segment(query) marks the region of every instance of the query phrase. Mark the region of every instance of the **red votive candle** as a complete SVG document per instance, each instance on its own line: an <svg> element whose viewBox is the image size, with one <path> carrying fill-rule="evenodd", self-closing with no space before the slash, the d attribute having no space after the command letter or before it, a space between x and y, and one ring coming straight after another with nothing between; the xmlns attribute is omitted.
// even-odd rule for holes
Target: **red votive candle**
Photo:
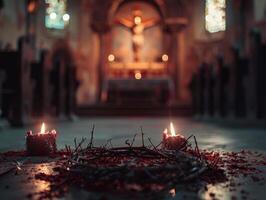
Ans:
<svg viewBox="0 0 266 200"><path fill-rule="evenodd" d="M170 133L168 133L168 129L165 129L163 133L163 137L162 146L163 149L172 150L178 150L185 146L186 146L186 139L183 135L177 134L176 134L172 123L170 123Z"/></svg>
<svg viewBox="0 0 266 200"><path fill-rule="evenodd" d="M44 122L42 125L41 132L34 134L33 135L32 131L28 131L26 137L26 143L27 153L28 155L37 156L48 156L53 154L56 153L57 148L56 145L56 136L57 134L55 130L45 132L45 127Z"/></svg>

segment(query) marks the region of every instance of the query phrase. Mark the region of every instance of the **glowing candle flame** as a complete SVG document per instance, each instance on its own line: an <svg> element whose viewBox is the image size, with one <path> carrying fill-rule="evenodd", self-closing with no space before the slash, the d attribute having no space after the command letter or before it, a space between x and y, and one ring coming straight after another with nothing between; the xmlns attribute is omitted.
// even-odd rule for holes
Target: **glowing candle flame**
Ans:
<svg viewBox="0 0 266 200"><path fill-rule="evenodd" d="M176 136L176 134L172 121L170 124L170 130L171 136Z"/></svg>
<svg viewBox="0 0 266 200"><path fill-rule="evenodd" d="M45 134L45 123L42 123L40 134Z"/></svg>

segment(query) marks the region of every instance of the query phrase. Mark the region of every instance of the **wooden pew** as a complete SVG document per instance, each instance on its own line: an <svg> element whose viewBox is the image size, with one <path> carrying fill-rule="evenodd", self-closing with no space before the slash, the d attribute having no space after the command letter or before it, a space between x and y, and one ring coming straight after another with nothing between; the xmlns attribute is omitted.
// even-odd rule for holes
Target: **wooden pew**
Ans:
<svg viewBox="0 0 266 200"><path fill-rule="evenodd" d="M0 68L5 74L5 80L3 84L2 102L2 108L3 116L8 119L11 125L16 126L20 126L27 123L31 120L30 113L31 115L32 95L32 84L30 74L31 68L30 66L33 59L33 49L29 38L21 37L18 42L18 51L0 52Z"/></svg>
<svg viewBox="0 0 266 200"><path fill-rule="evenodd" d="M39 58L40 57L39 61L36 61L32 63L31 68L31 76L34 87L33 86L33 91L32 102L33 100L32 109L32 115L35 117L40 117L47 116L51 115L49 101L50 103L50 95L51 87L49 81L49 69L46 63L47 63L48 55L49 52L46 50L41 50L40 54Z"/></svg>
<svg viewBox="0 0 266 200"><path fill-rule="evenodd" d="M52 68L49 74L49 80L51 87L51 97L50 106L54 116L62 118L72 118L75 108L75 98L77 85L76 74L76 69L72 58L70 54L67 50L60 48L53 53L51 60L52 64Z"/></svg>
<svg viewBox="0 0 266 200"><path fill-rule="evenodd" d="M257 31L252 31L250 35L251 44L251 48L250 63L248 93L249 91L248 107L248 111L249 115L259 118L266 118L266 77L265 79L266 73L266 67L265 69L266 61L266 45L262 43L262 41L261 34Z"/></svg>
<svg viewBox="0 0 266 200"><path fill-rule="evenodd" d="M246 95L244 83L245 76L247 75L248 67L248 61L246 58L240 57L239 50L240 49L232 48L233 61L231 64L231 82L230 86L231 94L231 100L232 106L231 113L236 117L245 117L246 115L246 106L247 108L246 101Z"/></svg>

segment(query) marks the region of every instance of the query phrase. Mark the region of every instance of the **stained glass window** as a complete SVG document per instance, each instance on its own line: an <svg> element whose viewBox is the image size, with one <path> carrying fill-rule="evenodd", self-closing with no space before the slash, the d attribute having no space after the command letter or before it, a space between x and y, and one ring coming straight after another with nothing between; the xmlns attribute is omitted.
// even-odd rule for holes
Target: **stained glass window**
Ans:
<svg viewBox="0 0 266 200"><path fill-rule="evenodd" d="M45 25L47 28L56 29L64 29L65 27L69 22L70 18L69 14L67 14L67 0L45 0L46 6Z"/></svg>
<svg viewBox="0 0 266 200"><path fill-rule="evenodd" d="M226 14L225 10L226 6L226 0L206 0L205 3L205 27L208 32L213 33L223 31L225 31L226 27Z"/></svg>

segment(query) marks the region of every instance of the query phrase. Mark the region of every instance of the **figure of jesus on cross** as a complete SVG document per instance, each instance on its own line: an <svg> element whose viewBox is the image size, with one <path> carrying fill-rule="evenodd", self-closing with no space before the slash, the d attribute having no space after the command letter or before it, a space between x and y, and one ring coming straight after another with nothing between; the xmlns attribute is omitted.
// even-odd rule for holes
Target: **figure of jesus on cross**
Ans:
<svg viewBox="0 0 266 200"><path fill-rule="evenodd" d="M160 20L158 19L153 19L143 20L141 10L137 9L134 9L132 13L133 13L133 18L132 20L125 18L118 19L114 22L118 25L120 25L130 31L132 35L132 48L134 55L134 61L136 62L140 62L141 54L141 50L144 44L144 31L149 28L153 27L159 24Z"/></svg>

